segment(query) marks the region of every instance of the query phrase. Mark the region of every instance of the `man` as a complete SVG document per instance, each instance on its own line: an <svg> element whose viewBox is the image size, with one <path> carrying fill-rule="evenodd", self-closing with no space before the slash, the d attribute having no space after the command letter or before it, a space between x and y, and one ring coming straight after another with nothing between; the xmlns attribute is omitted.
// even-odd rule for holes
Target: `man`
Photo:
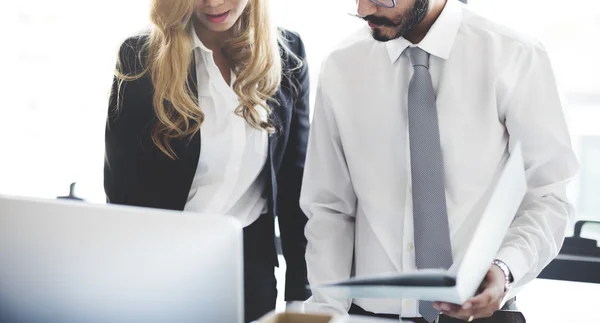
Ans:
<svg viewBox="0 0 600 323"><path fill-rule="evenodd" d="M465 250L471 230L487 202L486 198L516 141L521 141L528 183L528 192L486 277L479 294L464 304L428 303L415 300L373 299L336 300L314 289L310 301L355 314L410 318L419 322L436 320L441 311L439 322L452 322L456 319L489 323L496 311L511 304L515 293L510 286L521 287L535 278L559 251L572 209L566 197L566 185L578 170L548 55L542 45L483 18L456 0L357 0L358 16L367 21L370 33L362 29L329 55L321 71L301 199L301 204L309 219L306 229L308 274L311 285L358 276L365 276L427 268L448 268Z"/></svg>

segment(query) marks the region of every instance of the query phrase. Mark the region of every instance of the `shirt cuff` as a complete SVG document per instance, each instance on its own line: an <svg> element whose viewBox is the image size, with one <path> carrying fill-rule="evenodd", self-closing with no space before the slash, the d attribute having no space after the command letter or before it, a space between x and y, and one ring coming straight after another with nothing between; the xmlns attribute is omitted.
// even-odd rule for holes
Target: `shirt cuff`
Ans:
<svg viewBox="0 0 600 323"><path fill-rule="evenodd" d="M502 247L495 258L505 263L508 267L512 275L514 280L513 284L516 285L527 273L530 269L530 265L529 260L525 258L521 251L516 248L512 247Z"/></svg>

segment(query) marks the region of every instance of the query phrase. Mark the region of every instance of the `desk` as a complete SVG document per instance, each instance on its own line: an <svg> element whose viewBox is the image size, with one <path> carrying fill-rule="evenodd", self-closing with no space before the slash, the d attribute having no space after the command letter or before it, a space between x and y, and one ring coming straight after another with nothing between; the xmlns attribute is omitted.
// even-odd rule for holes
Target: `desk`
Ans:
<svg viewBox="0 0 600 323"><path fill-rule="evenodd" d="M598 301L600 294L600 284L562 281L558 280L536 279L525 287L517 296L517 305L519 309L530 323L569 323L573 322L582 323L599 323L600 319L597 315Z"/></svg>

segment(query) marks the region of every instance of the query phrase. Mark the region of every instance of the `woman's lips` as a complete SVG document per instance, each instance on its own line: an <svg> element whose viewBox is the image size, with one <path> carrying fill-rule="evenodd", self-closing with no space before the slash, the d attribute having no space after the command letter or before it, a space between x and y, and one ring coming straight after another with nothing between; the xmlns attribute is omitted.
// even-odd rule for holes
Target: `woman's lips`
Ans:
<svg viewBox="0 0 600 323"><path fill-rule="evenodd" d="M215 23L221 23L225 21L228 17L230 12L228 10L227 12L220 14L215 15L207 14L206 15L207 18L210 22Z"/></svg>

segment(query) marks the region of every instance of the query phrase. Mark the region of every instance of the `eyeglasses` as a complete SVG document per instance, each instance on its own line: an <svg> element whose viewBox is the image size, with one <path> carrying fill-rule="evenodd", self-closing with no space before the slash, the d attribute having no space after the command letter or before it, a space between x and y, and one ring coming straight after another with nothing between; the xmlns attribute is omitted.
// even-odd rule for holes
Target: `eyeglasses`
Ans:
<svg viewBox="0 0 600 323"><path fill-rule="evenodd" d="M386 8L394 8L396 5L396 0L370 0L370 1L379 6Z"/></svg>

